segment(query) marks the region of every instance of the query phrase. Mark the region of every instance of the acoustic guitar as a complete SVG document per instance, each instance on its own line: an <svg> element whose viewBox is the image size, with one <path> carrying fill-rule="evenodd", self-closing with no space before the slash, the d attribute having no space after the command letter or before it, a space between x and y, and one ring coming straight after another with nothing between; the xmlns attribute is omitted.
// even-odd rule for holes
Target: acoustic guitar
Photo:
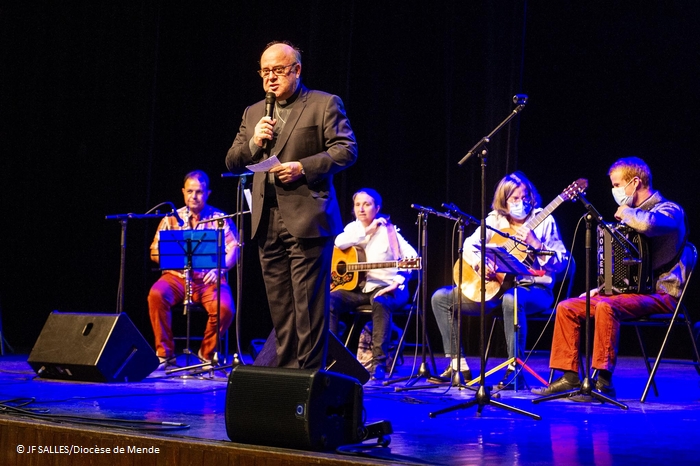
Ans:
<svg viewBox="0 0 700 466"><path fill-rule="evenodd" d="M532 231L559 206L564 202L569 200L573 201L587 189L588 184L586 179L579 179L570 185L558 196L541 211L523 225ZM481 302L481 275L462 258L462 274L461 289L464 296L475 302ZM496 234L491 239L491 244L495 244L529 267L527 249L521 244L517 243L512 239ZM497 273L486 277L486 300L488 301L499 296L508 289L510 283L505 273ZM460 272L460 262L458 259L453 268L453 277L455 284L459 284ZM514 229L508 228L502 232L512 236L516 233Z"/></svg>
<svg viewBox="0 0 700 466"><path fill-rule="evenodd" d="M374 269L387 268L397 268L405 270L417 270L421 268L421 258L419 257L387 262L365 262L365 257L364 250L355 246L342 250L336 247L333 250L331 273L331 291L338 289L353 291L364 279L364 275L362 272Z"/></svg>

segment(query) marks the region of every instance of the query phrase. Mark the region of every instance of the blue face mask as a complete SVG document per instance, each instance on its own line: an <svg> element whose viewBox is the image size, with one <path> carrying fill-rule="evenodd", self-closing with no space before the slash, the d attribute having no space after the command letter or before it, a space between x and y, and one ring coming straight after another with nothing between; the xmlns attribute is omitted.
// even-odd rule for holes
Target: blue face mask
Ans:
<svg viewBox="0 0 700 466"><path fill-rule="evenodd" d="M529 204L526 204L522 201L518 201L514 203L509 203L509 215L513 218L517 220L522 220L526 218L530 212L531 208L530 208Z"/></svg>
<svg viewBox="0 0 700 466"><path fill-rule="evenodd" d="M633 197L634 191L631 195L627 195L625 191L628 185L634 181L634 178L623 187L618 187L612 188L612 194L616 202L620 206L625 205L630 207L633 201Z"/></svg>

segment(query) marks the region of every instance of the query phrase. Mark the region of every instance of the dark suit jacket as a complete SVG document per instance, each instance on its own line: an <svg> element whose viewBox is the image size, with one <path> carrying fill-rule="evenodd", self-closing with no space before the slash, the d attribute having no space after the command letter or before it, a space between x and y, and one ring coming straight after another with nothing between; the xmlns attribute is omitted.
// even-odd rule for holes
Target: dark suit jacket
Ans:
<svg viewBox="0 0 700 466"><path fill-rule="evenodd" d="M281 162L300 161L306 175L291 184L284 184L277 180L275 185L280 213L290 234L299 238L315 238L335 235L344 229L333 184L333 175L354 163L357 157L355 137L345 113L343 103L339 97L319 91L310 90L302 86L300 93L285 124L272 149L272 155L277 155ZM226 157L226 164L229 170L235 173L243 171L246 165L258 162L265 156L262 150L251 153L249 141L256 125L264 114L264 100L246 108L238 133ZM252 237L256 237L262 213L267 173L255 173L253 178Z"/></svg>

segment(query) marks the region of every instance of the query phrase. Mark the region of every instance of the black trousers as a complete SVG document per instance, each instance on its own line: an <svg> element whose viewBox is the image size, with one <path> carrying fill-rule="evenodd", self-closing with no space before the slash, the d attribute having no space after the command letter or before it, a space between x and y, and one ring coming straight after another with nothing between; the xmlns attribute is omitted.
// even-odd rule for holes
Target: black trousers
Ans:
<svg viewBox="0 0 700 466"><path fill-rule="evenodd" d="M391 337L392 312L403 307L409 300L408 290L404 288L403 290L397 289L390 293L386 293L380 296L374 296L382 288L378 288L369 293L365 293L360 290L349 291L345 290L338 290L331 292L331 305L330 330L337 335L339 315L347 312L351 312L361 305L372 304L372 339L373 345L372 352L373 364L385 364L389 350Z"/></svg>
<svg viewBox="0 0 700 466"><path fill-rule="evenodd" d="M325 367L328 331L331 259L333 251L333 237L310 238L295 238L288 231L277 207L269 207L262 220L265 227L258 236L259 255L273 324L276 333L277 345L277 359L279 367L310 369L321 369Z"/></svg>

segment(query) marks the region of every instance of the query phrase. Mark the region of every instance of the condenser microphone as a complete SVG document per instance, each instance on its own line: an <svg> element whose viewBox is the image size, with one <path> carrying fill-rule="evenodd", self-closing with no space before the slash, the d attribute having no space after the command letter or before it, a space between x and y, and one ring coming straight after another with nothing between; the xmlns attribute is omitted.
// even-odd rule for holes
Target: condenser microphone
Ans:
<svg viewBox="0 0 700 466"><path fill-rule="evenodd" d="M265 116L272 119L274 111L274 107L276 99L276 95L272 92L267 92L265 98ZM264 139L262 145L263 150L267 149L269 141L268 139Z"/></svg>
<svg viewBox="0 0 700 466"><path fill-rule="evenodd" d="M184 221L182 219L178 214L177 210L175 209L173 209L171 213L171 214L176 220L178 224L178 226L182 227L184 225Z"/></svg>

